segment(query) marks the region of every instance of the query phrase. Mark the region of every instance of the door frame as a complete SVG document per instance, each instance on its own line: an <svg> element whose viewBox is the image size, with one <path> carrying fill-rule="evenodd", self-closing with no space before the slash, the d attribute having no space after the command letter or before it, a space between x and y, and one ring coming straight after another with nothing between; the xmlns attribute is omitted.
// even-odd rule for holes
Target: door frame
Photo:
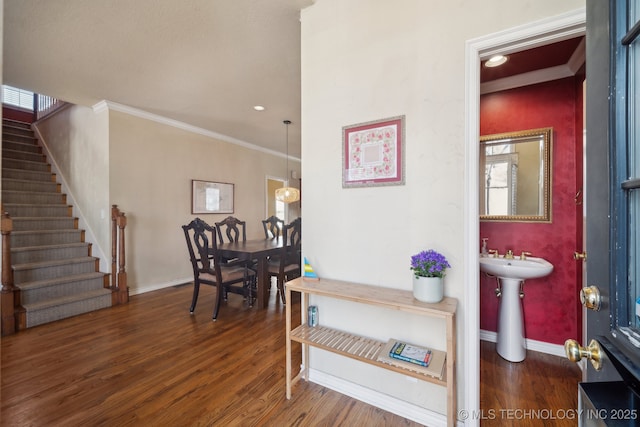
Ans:
<svg viewBox="0 0 640 427"><path fill-rule="evenodd" d="M467 41L465 48L465 165L466 174L465 185L464 227L465 267L466 274L464 339L466 352L463 357L465 370L463 376L467 385L465 389L465 408L471 413L480 409L480 361L479 270L478 266L479 260L479 170L480 84L480 61L496 54L507 54L552 43L586 34L586 8L581 8L576 10L510 29ZM479 417L471 417L466 420L467 425L479 425Z"/></svg>

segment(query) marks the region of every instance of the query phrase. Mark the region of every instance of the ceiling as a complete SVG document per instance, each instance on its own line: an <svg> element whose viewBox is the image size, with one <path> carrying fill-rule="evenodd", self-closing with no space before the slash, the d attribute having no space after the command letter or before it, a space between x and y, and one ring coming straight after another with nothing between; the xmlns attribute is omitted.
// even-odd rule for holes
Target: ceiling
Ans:
<svg viewBox="0 0 640 427"><path fill-rule="evenodd" d="M573 76L585 66L585 36L574 38L521 51L508 54L506 64L491 68L483 66L486 61L482 62L480 79L482 93L492 92Z"/></svg>
<svg viewBox="0 0 640 427"><path fill-rule="evenodd" d="M300 11L316 0L134 0L88 1L84 0L4 0L3 83L90 107L104 100L181 122L219 135L226 139L281 153L286 151L286 130L282 120L292 120L289 129L289 154L299 159L301 134ZM575 73L575 62L584 63L584 52L581 62L577 53L584 50L583 37L511 54L507 63L493 70L482 67L482 93L530 84L543 74L545 79L561 78L563 73ZM263 105L265 110L257 113L253 105Z"/></svg>
<svg viewBox="0 0 640 427"><path fill-rule="evenodd" d="M314 0L231 0L120 0L98 1L76 0L4 0L3 83L51 96L76 104L92 106L104 100L141 110L222 135L229 139L279 152L286 152L286 130L282 120L292 120L289 130L290 155L300 158L300 10L312 4ZM265 110L257 113L253 105L263 105Z"/></svg>

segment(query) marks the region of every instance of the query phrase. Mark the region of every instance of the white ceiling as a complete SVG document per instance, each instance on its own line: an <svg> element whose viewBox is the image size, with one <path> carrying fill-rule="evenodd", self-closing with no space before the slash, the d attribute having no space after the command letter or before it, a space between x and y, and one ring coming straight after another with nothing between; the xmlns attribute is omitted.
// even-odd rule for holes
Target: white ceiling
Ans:
<svg viewBox="0 0 640 427"><path fill-rule="evenodd" d="M250 144L281 152L285 152L285 118L293 122L289 128L289 153L300 158L300 10L316 0L4 0L3 83L45 94L73 103L88 106L106 100L175 120ZM262 112L255 112L252 107L258 104L267 108Z"/></svg>

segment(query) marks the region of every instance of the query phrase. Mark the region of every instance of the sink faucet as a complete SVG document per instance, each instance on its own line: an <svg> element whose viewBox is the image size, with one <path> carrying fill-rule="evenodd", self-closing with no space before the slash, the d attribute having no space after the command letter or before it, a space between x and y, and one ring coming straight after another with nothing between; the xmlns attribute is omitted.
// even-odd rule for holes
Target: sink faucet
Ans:
<svg viewBox="0 0 640 427"><path fill-rule="evenodd" d="M506 259L514 259L513 251L510 248L506 253L504 257Z"/></svg>
<svg viewBox="0 0 640 427"><path fill-rule="evenodd" d="M527 256L531 256L532 254L531 252L523 251L522 252L520 256L521 261L522 260L526 260L527 258Z"/></svg>
<svg viewBox="0 0 640 427"><path fill-rule="evenodd" d="M496 258L500 257L499 256L499 251L496 249L492 249L488 251L489 256L493 255Z"/></svg>

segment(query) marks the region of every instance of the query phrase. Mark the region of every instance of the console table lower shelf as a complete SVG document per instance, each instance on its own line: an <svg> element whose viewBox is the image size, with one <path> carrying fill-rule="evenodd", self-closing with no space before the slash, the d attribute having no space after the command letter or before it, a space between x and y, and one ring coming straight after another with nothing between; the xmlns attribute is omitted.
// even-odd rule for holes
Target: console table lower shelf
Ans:
<svg viewBox="0 0 640 427"><path fill-rule="evenodd" d="M419 372L419 366L412 370L409 364L400 362L396 365L379 360L382 351L388 343L321 326L311 327L302 324L291 332L291 340L305 344L374 365L443 386L447 386L446 375L446 370L442 370L437 374L431 375Z"/></svg>
<svg viewBox="0 0 640 427"><path fill-rule="evenodd" d="M305 281L302 277L286 283L286 300L291 301L291 291L301 292L302 317L301 325L294 328L291 322L291 304L286 305L286 397L290 400L292 385L302 378L309 379L309 346L311 346L428 382L436 384L447 388L447 425L455 425L456 420L455 343L455 316L457 301L452 298L445 298L441 303L433 304L423 303L414 299L411 292L393 289L325 279L318 281ZM446 324L447 346L446 353L434 350L446 358L441 368L429 372L419 366L414 367L409 364L391 362L385 357L380 357L387 346L387 342L356 335L348 332L322 326L311 327L307 325L306 318L309 294L340 299L444 319ZM299 342L305 347L304 356L304 369L293 378L291 362L291 342Z"/></svg>

